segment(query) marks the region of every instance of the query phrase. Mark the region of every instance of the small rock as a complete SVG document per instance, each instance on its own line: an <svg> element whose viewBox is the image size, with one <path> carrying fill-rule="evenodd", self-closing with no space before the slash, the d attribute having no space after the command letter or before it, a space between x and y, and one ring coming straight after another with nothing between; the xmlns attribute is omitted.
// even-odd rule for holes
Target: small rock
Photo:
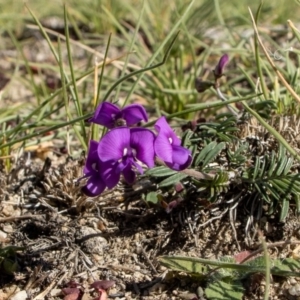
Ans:
<svg viewBox="0 0 300 300"><path fill-rule="evenodd" d="M3 209L2 210L2 214L7 217L13 216L14 214L15 209L14 208L12 205L5 205Z"/></svg>
<svg viewBox="0 0 300 300"><path fill-rule="evenodd" d="M1 230L0 231L0 241L4 241L7 237L7 233L6 233Z"/></svg>
<svg viewBox="0 0 300 300"><path fill-rule="evenodd" d="M27 298L27 292L25 290L21 290L23 291L20 291L15 294L8 299L10 300L23 300Z"/></svg>
<svg viewBox="0 0 300 300"><path fill-rule="evenodd" d="M290 295L295 296L300 296L300 285L298 282L297 284L291 287L290 287L288 291Z"/></svg>
<svg viewBox="0 0 300 300"><path fill-rule="evenodd" d="M200 285L197 289L197 295L199 298L200 299L204 299L204 292L201 286Z"/></svg>
<svg viewBox="0 0 300 300"><path fill-rule="evenodd" d="M50 295L53 297L58 297L58 296L62 295L62 293L61 289L54 288L56 289L53 289L50 291Z"/></svg>
<svg viewBox="0 0 300 300"><path fill-rule="evenodd" d="M294 286L293 286L289 288L288 291L291 296L295 296L296 294L296 290Z"/></svg>
<svg viewBox="0 0 300 300"><path fill-rule="evenodd" d="M295 286L296 295L299 296L300 296L300 285L298 282Z"/></svg>
<svg viewBox="0 0 300 300"><path fill-rule="evenodd" d="M3 228L4 232L9 233L13 233L14 231L13 226L9 224L7 226L6 224Z"/></svg>
<svg viewBox="0 0 300 300"><path fill-rule="evenodd" d="M87 253L94 253L98 254L103 252L103 248L107 247L108 243L106 239L105 238L101 236L101 232L98 232L94 229L90 227L86 226L82 226L80 230L80 232L82 235L83 243L82 243Z"/></svg>

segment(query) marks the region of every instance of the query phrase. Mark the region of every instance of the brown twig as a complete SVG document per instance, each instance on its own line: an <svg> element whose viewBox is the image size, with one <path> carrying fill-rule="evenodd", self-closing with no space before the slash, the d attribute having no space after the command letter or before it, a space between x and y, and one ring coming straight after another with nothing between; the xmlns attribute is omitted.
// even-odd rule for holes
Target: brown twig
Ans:
<svg viewBox="0 0 300 300"><path fill-rule="evenodd" d="M15 221L17 221L27 219L39 219L42 217L38 215L33 215L29 214L29 215L16 216L3 218L0 218L0 223Z"/></svg>

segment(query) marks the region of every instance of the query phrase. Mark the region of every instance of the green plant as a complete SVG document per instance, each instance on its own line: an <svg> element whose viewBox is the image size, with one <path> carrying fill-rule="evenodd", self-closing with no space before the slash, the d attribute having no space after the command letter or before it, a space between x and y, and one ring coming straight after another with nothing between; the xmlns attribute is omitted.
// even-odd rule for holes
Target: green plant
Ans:
<svg viewBox="0 0 300 300"><path fill-rule="evenodd" d="M276 276L285 277L291 276L300 277L300 261L294 258L278 259L272 259L269 257L260 256L247 260L247 255L243 262L237 262L236 258L232 257L222 257L217 260L213 260L198 258L178 256L163 256L159 258L160 263L168 268L177 272L183 272L195 278L200 278L206 281L205 293L207 298L215 300L219 299L226 300L236 299L237 300L242 299L245 292L244 282L248 282L248 286L254 283L251 277L255 274L265 274L268 267L270 267L269 273Z"/></svg>
<svg viewBox="0 0 300 300"><path fill-rule="evenodd" d="M6 246L8 247L0 248L0 269L4 274L13 275L13 273L18 271L19 267L16 254L17 254L17 251L21 251L25 249L23 247L13 246Z"/></svg>

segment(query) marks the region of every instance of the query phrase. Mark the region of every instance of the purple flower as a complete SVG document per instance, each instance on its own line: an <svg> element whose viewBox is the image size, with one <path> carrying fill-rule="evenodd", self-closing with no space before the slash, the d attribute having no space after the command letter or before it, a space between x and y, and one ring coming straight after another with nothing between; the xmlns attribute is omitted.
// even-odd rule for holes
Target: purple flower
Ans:
<svg viewBox="0 0 300 300"><path fill-rule="evenodd" d="M224 54L220 59L214 71L214 74L215 78L219 78L223 76L223 72L225 67L229 60L229 58L228 54Z"/></svg>
<svg viewBox="0 0 300 300"><path fill-rule="evenodd" d="M156 154L160 159L164 161L167 166L174 170L182 170L188 167L192 160L191 151L181 146L181 142L179 138L175 134L174 132L168 124L165 117L160 117L157 121L155 125L155 130L159 133L155 140L154 145L154 149Z"/></svg>
<svg viewBox="0 0 300 300"><path fill-rule="evenodd" d="M103 171L102 176L106 185L110 188L116 185L120 178L121 173L123 173L124 177L128 184L132 184L136 178L135 170L138 170L142 175L143 171L139 161L145 164L150 168L154 166L154 149L153 145L155 137L152 131L144 128L135 128L119 127L111 130L100 140L98 147L98 155L102 162L111 164Z"/></svg>
<svg viewBox="0 0 300 300"><path fill-rule="evenodd" d="M93 197L98 195L102 193L106 187L106 185L103 180L101 175L102 167L108 167L104 165L99 159L97 151L98 147L98 142L97 142L93 140L90 141L89 150L85 166L83 172L86 175L82 178L90 177L89 178L86 185L82 188L82 191L88 196Z"/></svg>
<svg viewBox="0 0 300 300"><path fill-rule="evenodd" d="M109 102L102 102L97 108L93 117L89 121L97 124L105 126L110 129L120 126L131 126L143 120L148 121L147 113L142 105L136 104L129 105L122 109L115 105Z"/></svg>

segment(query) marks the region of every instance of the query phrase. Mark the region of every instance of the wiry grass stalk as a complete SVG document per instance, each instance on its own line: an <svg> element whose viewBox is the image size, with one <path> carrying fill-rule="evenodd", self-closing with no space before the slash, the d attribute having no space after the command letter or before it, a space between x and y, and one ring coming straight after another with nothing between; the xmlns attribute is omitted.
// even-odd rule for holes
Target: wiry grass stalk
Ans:
<svg viewBox="0 0 300 300"><path fill-rule="evenodd" d="M77 116L80 116L79 117L83 115L82 110L81 103L79 97L77 86L77 82L75 76L75 72L73 64L73 63L70 40L68 22L67 15L66 6L64 6L64 17L65 33L66 39L67 53L70 70L71 76L72 84L70 88L72 97L76 108ZM77 136L81 142L81 144L86 151L87 147L87 136L85 128L84 121L80 121L81 132L83 136L82 138L79 133ZM67 76L66 79L68 80ZM66 74L65 71L64 74Z"/></svg>

